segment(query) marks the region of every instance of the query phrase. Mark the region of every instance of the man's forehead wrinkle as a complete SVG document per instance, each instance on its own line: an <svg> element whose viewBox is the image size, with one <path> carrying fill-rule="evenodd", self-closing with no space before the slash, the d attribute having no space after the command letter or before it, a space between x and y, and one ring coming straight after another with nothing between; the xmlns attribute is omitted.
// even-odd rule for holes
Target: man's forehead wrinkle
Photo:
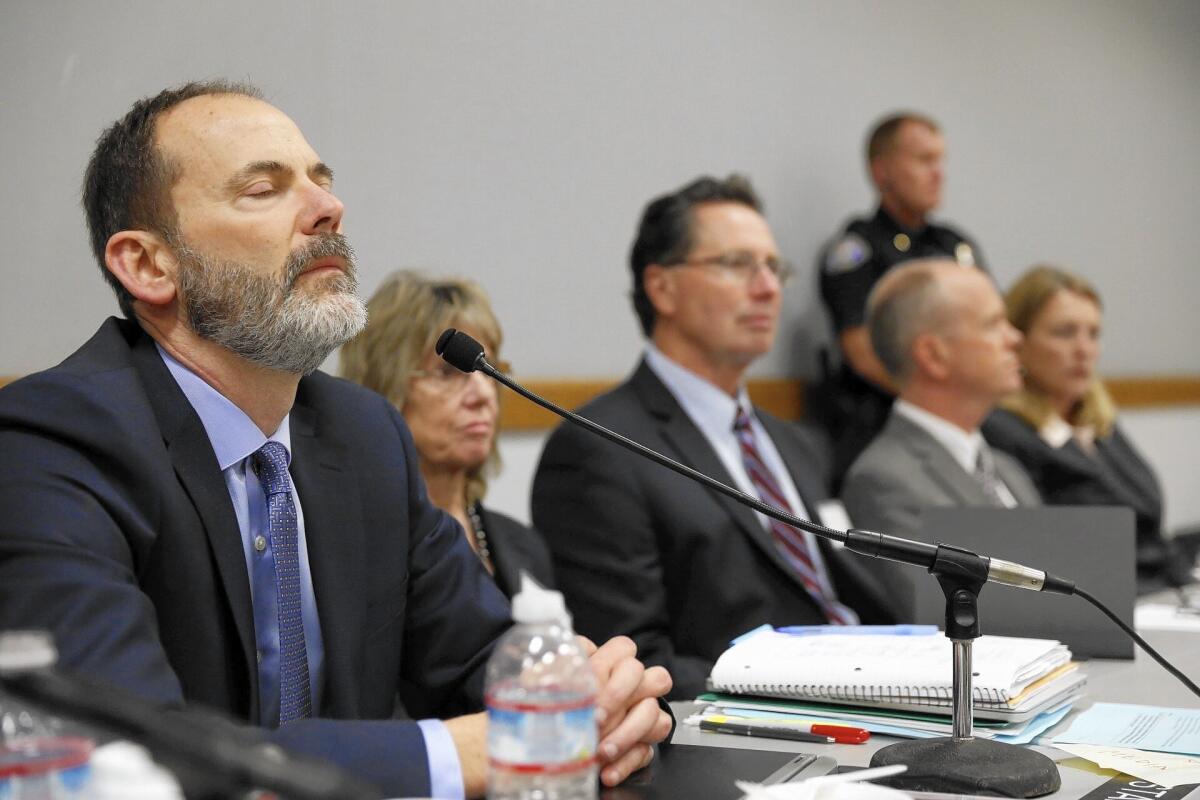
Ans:
<svg viewBox="0 0 1200 800"><path fill-rule="evenodd" d="M156 138L165 155L185 168L182 172L203 183L212 191L228 190L230 185L256 172L293 172L331 174L323 165L293 121L277 109L264 102L236 95L221 95L191 98L165 113L159 122Z"/></svg>
<svg viewBox="0 0 1200 800"><path fill-rule="evenodd" d="M165 113L160 121L160 129L175 129L200 143L218 143L223 146L233 143L245 141L247 137L265 133L271 140L294 144L299 143L307 148L307 143L295 123L275 107L261 101L237 95L220 95L191 98Z"/></svg>

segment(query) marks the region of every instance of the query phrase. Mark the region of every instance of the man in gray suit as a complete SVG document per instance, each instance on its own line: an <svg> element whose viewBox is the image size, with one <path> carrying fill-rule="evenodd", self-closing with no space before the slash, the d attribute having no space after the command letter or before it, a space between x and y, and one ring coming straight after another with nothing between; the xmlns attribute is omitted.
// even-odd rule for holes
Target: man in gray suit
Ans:
<svg viewBox="0 0 1200 800"><path fill-rule="evenodd" d="M989 506L1008 507L1040 505L1039 495L1021 465L1003 453L990 450L978 429L999 398L1022 387L1016 350L1022 335L1007 322L1004 303L988 275L978 270L964 268L952 260L922 260L891 270L876 286L867 302L868 327L872 346L901 391L883 430L850 467L841 496L855 527L920 539L920 516L923 509L940 506ZM911 617L913 570L876 561L880 579L887 584L901 619Z"/></svg>

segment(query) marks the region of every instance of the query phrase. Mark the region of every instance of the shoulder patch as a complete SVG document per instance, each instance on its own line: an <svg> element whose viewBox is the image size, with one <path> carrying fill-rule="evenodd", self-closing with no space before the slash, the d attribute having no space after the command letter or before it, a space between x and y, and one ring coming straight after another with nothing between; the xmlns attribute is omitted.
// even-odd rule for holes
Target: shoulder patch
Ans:
<svg viewBox="0 0 1200 800"><path fill-rule="evenodd" d="M872 254L872 249L865 239L857 233L848 232L830 247L826 256L823 267L824 271L828 274L837 274L854 270L864 265L870 258Z"/></svg>

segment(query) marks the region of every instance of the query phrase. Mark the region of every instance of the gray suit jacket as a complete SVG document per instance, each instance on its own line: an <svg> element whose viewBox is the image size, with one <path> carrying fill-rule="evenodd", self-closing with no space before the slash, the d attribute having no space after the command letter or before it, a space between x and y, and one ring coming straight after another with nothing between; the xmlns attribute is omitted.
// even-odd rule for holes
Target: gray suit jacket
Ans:
<svg viewBox="0 0 1200 800"><path fill-rule="evenodd" d="M924 509L935 507L985 507L991 505L981 486L935 438L913 422L893 412L884 428L852 465L843 484L841 498L855 527L908 538L925 539L920 530L920 517ZM912 618L914 580L927 579L915 567L883 561L873 561L870 566L887 587L902 622ZM997 472L1021 506L1041 506L1040 496L1027 474L1017 461L1004 453L993 450Z"/></svg>

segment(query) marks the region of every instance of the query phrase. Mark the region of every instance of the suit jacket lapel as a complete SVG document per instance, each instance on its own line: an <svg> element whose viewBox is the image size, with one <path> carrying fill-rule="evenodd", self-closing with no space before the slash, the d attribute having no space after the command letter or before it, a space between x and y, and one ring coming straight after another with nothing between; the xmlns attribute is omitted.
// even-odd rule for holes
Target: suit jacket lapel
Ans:
<svg viewBox="0 0 1200 800"><path fill-rule="evenodd" d="M868 560L823 537L814 537L825 564L827 573L839 600L862 614L886 617L891 604L876 576L867 567ZM759 419L773 440L791 475L797 490L808 511L811 521L828 526L827 522L821 519L818 505L829 497L828 490L818 482L821 466L813 461L815 454L797 445L795 434L784 427L792 424L760 412Z"/></svg>
<svg viewBox="0 0 1200 800"><path fill-rule="evenodd" d="M258 721L259 691L251 593L240 531L227 488L211 444L200 420L157 352L152 339L143 334L133 342L132 357L158 421L171 460L181 484L191 499L207 537L226 597L227 607L233 618L250 686L250 715L254 721Z"/></svg>
<svg viewBox="0 0 1200 800"><path fill-rule="evenodd" d="M631 382L648 411L659 420L660 432L675 451L674 456L677 460L730 486L737 488L724 466L703 435L647 364L643 361L632 377ZM763 526L754 512L726 495L713 492L712 494L741 530L782 570L803 589L803 584L795 570L784 558L776 546L771 534Z"/></svg>
<svg viewBox="0 0 1200 800"><path fill-rule="evenodd" d="M896 435L904 439L922 464L928 476L942 487L959 505L968 506L990 505L989 501L982 488L963 468L944 447L939 444L931 435L917 425L894 412L887 425L894 429Z"/></svg>
<svg viewBox="0 0 1200 800"><path fill-rule="evenodd" d="M1035 507L1041 505L1041 496L1021 464L1002 452L994 452L997 474L1016 500L1019 507Z"/></svg>
<svg viewBox="0 0 1200 800"><path fill-rule="evenodd" d="M362 635L366 612L366 598L362 589L366 584L366 545L358 488L348 456L340 445L323 438L319 415L303 403L304 385L302 381L296 405L291 412L293 458L291 470L304 514L305 537L324 647L325 684L321 715L339 718L353 717L358 711L357 681L362 669Z"/></svg>

